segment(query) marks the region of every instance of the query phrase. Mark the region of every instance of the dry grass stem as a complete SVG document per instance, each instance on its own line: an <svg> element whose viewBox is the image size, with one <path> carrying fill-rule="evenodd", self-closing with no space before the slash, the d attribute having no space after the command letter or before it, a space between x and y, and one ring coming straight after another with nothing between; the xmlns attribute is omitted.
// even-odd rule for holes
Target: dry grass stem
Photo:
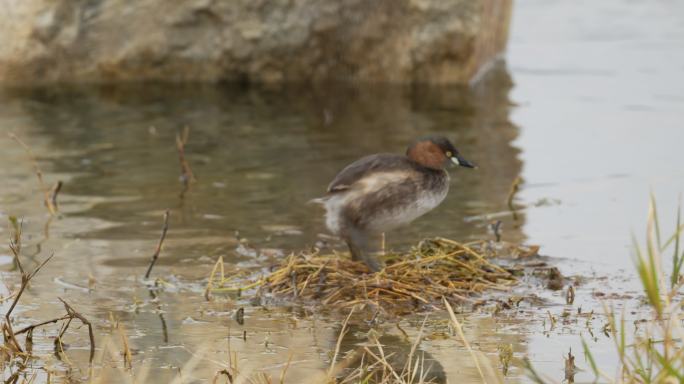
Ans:
<svg viewBox="0 0 684 384"><path fill-rule="evenodd" d="M489 290L508 291L518 281L512 272L493 263L489 259L502 254L489 242L481 241L465 244L441 237L422 241L406 255L389 255L386 268L377 273L371 273L364 264L336 255L321 255L316 252L289 255L267 275L252 279L245 279L243 270L226 277L221 258L215 265L209 278L206 293L231 292L243 294L250 290L266 291L276 297L304 300L314 300L326 305L348 308L361 304L390 311L397 314L411 312L418 306L430 308L441 305L440 298L445 297L454 300L468 300L467 296ZM536 255L537 247L516 247L517 254L522 257Z"/></svg>
<svg viewBox="0 0 684 384"><path fill-rule="evenodd" d="M354 307L352 307L349 313L343 323L342 328L338 336L334 353L331 362L328 372L328 378L330 379L332 378L336 362L340 349L343 338L346 335L347 329L346 329L348 322L354 311Z"/></svg>
<svg viewBox="0 0 684 384"><path fill-rule="evenodd" d="M450 304L446 298L443 298L444 304L449 314L451 320L458 334L472 358L474 362L478 372L484 384L486 381L485 376L479 363L478 358L475 354L470 345L464 334L460 323L457 319L453 310Z"/></svg>

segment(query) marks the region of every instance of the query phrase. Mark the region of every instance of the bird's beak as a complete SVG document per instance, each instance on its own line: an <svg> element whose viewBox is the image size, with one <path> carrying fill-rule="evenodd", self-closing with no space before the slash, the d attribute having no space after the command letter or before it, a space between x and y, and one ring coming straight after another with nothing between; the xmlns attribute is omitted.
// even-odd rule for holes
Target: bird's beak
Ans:
<svg viewBox="0 0 684 384"><path fill-rule="evenodd" d="M456 155L451 157L451 161L456 165L468 168L477 168L477 166L469 161L458 155Z"/></svg>

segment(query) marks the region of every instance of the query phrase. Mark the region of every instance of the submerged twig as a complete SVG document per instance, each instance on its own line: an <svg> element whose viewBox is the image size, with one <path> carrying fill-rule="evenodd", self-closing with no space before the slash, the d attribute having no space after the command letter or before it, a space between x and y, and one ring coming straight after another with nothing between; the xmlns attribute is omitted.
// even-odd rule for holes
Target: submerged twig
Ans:
<svg viewBox="0 0 684 384"><path fill-rule="evenodd" d="M569 285L566 294L566 304L571 305L574 303L575 297L575 290L573 285Z"/></svg>
<svg viewBox="0 0 684 384"><path fill-rule="evenodd" d="M511 185L507 199L507 204L510 210L513 214L513 219L517 221L517 208L515 207L514 200L515 196L519 190L522 183L522 178L519 176L514 179Z"/></svg>
<svg viewBox="0 0 684 384"><path fill-rule="evenodd" d="M14 258L14 262L22 275L25 273L20 259L22 244L21 240L22 236L22 232L23 222L21 222L14 216L9 216L9 223L12 231L10 237L9 243L9 247L13 254Z"/></svg>
<svg viewBox="0 0 684 384"><path fill-rule="evenodd" d="M162 328L163 338L164 343L168 343L169 338L168 337L168 328L164 315L162 311L161 304L158 302L159 300L157 295L151 287L148 291L152 301L157 301L157 310L159 311L158 316L160 319L161 324ZM157 284L157 282L155 282L155 287Z"/></svg>
<svg viewBox="0 0 684 384"><path fill-rule="evenodd" d="M57 199L58 195L61 190L63 183L61 180L58 180L52 188L51 188L49 196L49 200L55 212L58 210L58 206Z"/></svg>
<svg viewBox="0 0 684 384"><path fill-rule="evenodd" d="M53 188L48 188L45 183L43 177L43 173L38 164L38 162L31 148L13 133L9 133L9 137L23 147L29 158L33 166L40 188L44 194L44 203L51 215L57 214L57 196L62 186L62 182L59 180Z"/></svg>
<svg viewBox="0 0 684 384"><path fill-rule="evenodd" d="M491 223L489 227L494 235L495 236L495 240L497 243L501 241L501 230L502 224L503 224L501 220L497 220L492 223Z"/></svg>
<svg viewBox="0 0 684 384"><path fill-rule="evenodd" d="M185 126L182 133L176 135L176 145L179 158L180 168L181 174L180 179L183 185L183 189L180 194L180 198L182 199L187 191L189 190L190 184L196 182L196 179L188 162L185 155L185 146L187 143L189 136L189 127Z"/></svg>
<svg viewBox="0 0 684 384"><path fill-rule="evenodd" d="M94 335L91 323L82 315L76 311L68 304L60 298L64 305L67 313L62 316L27 326L15 333L12 326L13 320L11 316L19 301L32 280L41 269L54 257L54 253L39 263L33 259L38 265L32 272L26 272L21 262L22 244L22 223L11 215L9 219L11 228L9 246L13 254L16 265L20 272L21 280L19 289L12 294L13 300L8 310L4 315L4 322L2 328L5 344L3 349L4 357L9 358L18 357L22 359L21 365L25 366L33 351L33 333L36 328L66 320L55 340L55 347L56 353L61 354L64 350L61 339L74 318L78 319L89 328L90 345L90 364L94 358L95 346ZM45 239L48 239L48 228L52 219L57 212L57 197L62 187L62 182L58 181L51 189L46 188L40 168L30 148L14 134L9 135L26 150L32 162L41 188L45 193L44 202L51 214L48 219L45 228ZM17 335L26 334L25 342L23 350L17 339ZM32 258L40 253L43 240L36 244L36 253L32 255ZM10 382L17 382L13 378ZM33 382L32 378L27 382ZM21 370L16 372L17 375Z"/></svg>
<svg viewBox="0 0 684 384"><path fill-rule="evenodd" d="M62 342L62 339L74 317L68 316L67 320L62 326L58 335L54 341L54 354L61 360L64 356L64 361L71 365L71 363L68 358L65 352L64 345Z"/></svg>
<svg viewBox="0 0 684 384"><path fill-rule="evenodd" d="M35 156L33 152L29 146L25 143L17 136L13 133L9 133L9 137L23 147L30 159L34 168L34 171L38 179L40 185L42 189L45 189L45 185L43 179L43 174L38 164Z"/></svg>
<svg viewBox="0 0 684 384"><path fill-rule="evenodd" d="M565 381L568 383L574 383L574 377L577 372L577 368L575 365L575 357L572 353L571 347L566 358L564 356L564 371Z"/></svg>
<svg viewBox="0 0 684 384"><path fill-rule="evenodd" d="M122 352L124 360L124 367L128 369L132 369L132 353L130 349L129 342L123 327L120 323L116 325L120 334L122 343L123 350Z"/></svg>
<svg viewBox="0 0 684 384"><path fill-rule="evenodd" d="M90 354L89 361L91 364L94 358L95 350L95 343L93 330L92 325L85 317L78 312L70 305L66 301L61 298L58 299L63 303L68 315L70 316L69 325L71 321L74 318L78 319L83 324L87 326L88 328L90 343ZM66 326L62 333L63 334L66 330Z"/></svg>
<svg viewBox="0 0 684 384"><path fill-rule="evenodd" d="M210 274L208 282L205 291L204 296L207 301L209 301L211 297L211 289L213 285L216 272L220 272L220 282L225 281L225 276L223 258L221 255L219 258L215 264Z"/></svg>
<svg viewBox="0 0 684 384"><path fill-rule="evenodd" d="M233 375L227 370L229 369L221 369L223 370L218 370L214 375L214 376L212 380L212 384L216 384L218 382L218 378L222 375L226 376L228 380L229 383L232 384L233 382Z"/></svg>
<svg viewBox="0 0 684 384"><path fill-rule="evenodd" d="M50 261L54 254L52 254L42 262L33 272L29 273L21 272L21 285L10 307L5 315L5 322L3 325L3 333L6 340L10 341L16 352L22 352L23 350L16 339L16 335L12 328L11 315L18 302L30 281L41 269L46 263Z"/></svg>
<svg viewBox="0 0 684 384"><path fill-rule="evenodd" d="M148 279L151 273L152 269L156 262L158 258L164 242L168 229L168 223L170 212L169 210L166 210L163 217L163 225L161 234L156 248L154 253L151 258L150 263L147 270L145 274L145 279Z"/></svg>
<svg viewBox="0 0 684 384"><path fill-rule="evenodd" d="M20 330L15 332L15 335L18 335L31 331L36 328L42 326L58 322L59 321L65 320L70 318L69 314L64 316L45 321L25 327Z"/></svg>

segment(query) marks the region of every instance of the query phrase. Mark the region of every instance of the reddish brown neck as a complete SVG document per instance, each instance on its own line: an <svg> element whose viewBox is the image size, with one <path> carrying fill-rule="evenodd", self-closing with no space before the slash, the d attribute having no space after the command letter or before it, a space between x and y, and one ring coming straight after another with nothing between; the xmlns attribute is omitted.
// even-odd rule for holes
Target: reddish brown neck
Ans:
<svg viewBox="0 0 684 384"><path fill-rule="evenodd" d="M444 164L447 159L441 148L432 142L430 141L422 141L424 142L419 142L410 147L407 152L407 157L413 161L425 167L436 169L442 169Z"/></svg>

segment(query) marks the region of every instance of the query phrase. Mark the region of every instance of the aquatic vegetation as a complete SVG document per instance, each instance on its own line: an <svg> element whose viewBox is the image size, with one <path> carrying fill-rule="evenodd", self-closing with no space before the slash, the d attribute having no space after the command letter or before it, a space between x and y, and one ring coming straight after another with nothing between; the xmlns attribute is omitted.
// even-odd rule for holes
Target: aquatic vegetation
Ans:
<svg viewBox="0 0 684 384"><path fill-rule="evenodd" d="M413 341L407 355L403 359L401 364L393 363L393 355L386 353L382 344L372 332L369 337L369 345L361 347L352 353L340 364L331 366L326 380L311 381L318 383L328 383L401 384L418 384L443 382L443 378L439 378L432 365L426 362L425 354L418 348L424 336L427 316L423 321L417 335ZM497 373L487 358L480 352L473 350L464 335L460 324L447 300L443 299L444 304L453 326L465 347L469 352L477 369L479 375L483 382L492 383L499 383L503 382L501 374ZM350 365L349 361L357 363L345 371L342 370ZM341 332L338 342L338 346L343 334Z"/></svg>
<svg viewBox="0 0 684 384"><path fill-rule="evenodd" d="M4 343L0 348L0 362L4 370L8 368L9 372L5 372L9 378L7 382L16 382L33 358L33 332L38 328L57 323L61 324L60 330L54 340L54 354L59 357L64 355L64 349L63 339L65 334L74 320L78 320L87 328L90 347L89 362L92 363L95 355L95 338L91 322L66 301L60 297L57 297L64 307L65 315L31 324L15 331L13 324L16 325L12 314L23 294L30 285L31 281L53 257L53 253L37 265L31 272L27 272L22 265L21 261L22 245L22 236L21 225L16 218L10 216L9 220L12 231L9 246L14 255L14 262L21 275L20 287L6 299L12 298L13 300L9 308L5 313L2 325L2 331ZM25 335L23 347L19 339L19 335Z"/></svg>
<svg viewBox="0 0 684 384"><path fill-rule="evenodd" d="M469 301L468 296L488 290L507 291L518 282L514 269L502 267L490 261L493 257L515 256L524 257L535 255L538 248L481 241L463 243L443 238L425 239L404 255L394 254L387 257L387 266L379 272L372 274L364 264L350 260L346 255L329 254L324 256L317 252L293 254L284 259L269 272L263 276L245 279L243 270L226 277L222 261L218 261L211 274L206 293L228 292L241 293L250 292L256 296L267 294L277 298L313 300L324 305L346 308L361 304L398 313L410 312L417 307L439 308L442 298L459 301Z"/></svg>
<svg viewBox="0 0 684 384"><path fill-rule="evenodd" d="M342 340L350 330L349 323L358 306L351 309L342 324L328 369L316 371L304 384L349 384L353 383L374 384L417 384L442 383L445 379L442 372L430 362L425 352L420 350L420 344L425 339L428 316L424 318L415 337L410 343L404 353L390 352L387 345L381 341L381 335L373 331L368 333L368 340L345 354L341 352ZM276 383L283 383L291 362L291 357L282 369L277 380L265 373L242 368L238 366L238 357L232 354L229 364L215 373L212 383L225 382L229 383L244 382L253 384ZM503 374L497 371L489 360L482 352L472 349L450 304L444 299L444 305L454 331L470 354L476 367L480 380L487 383L503 383Z"/></svg>
<svg viewBox="0 0 684 384"><path fill-rule="evenodd" d="M517 281L515 271L494 264L488 259L504 254L522 257L534 255L538 248L482 241L465 244L446 239L437 238L422 241L406 255L391 255L388 267L380 274L369 274L364 264L343 260L334 255L300 254L283 260L289 272L281 268L272 273L287 276L283 279L293 283L291 292L284 281L270 280L272 285L282 290L285 295L297 292L296 297L315 298L317 292L342 307L351 309L342 326L328 368L311 377L311 383L360 383L415 384L442 382L439 375L419 346L424 339L426 318L405 356L397 358L380 339L382 335L371 329L368 334L368 342L357 346L354 350L342 352L342 339L349 331L348 323L354 310L370 303L387 306L394 300L406 304L438 306L441 302L450 317L453 333L458 336L472 357L479 374L486 382L502 382L502 376L482 353L471 348L447 298L468 300L468 295L490 289L506 290ZM109 323L111 328L96 350L93 324L62 299L66 313L58 318L37 321L19 330L13 330L12 312L29 282L52 257L46 258L33 272L27 273L21 263L22 240L21 223L17 218L10 217L10 248L15 254L15 260L22 277L20 289L10 297L14 300L5 317L3 328L5 342L2 348L4 367L10 380L40 380L47 374L47 381L63 379L72 380L72 372L79 370L77 361L69 356L69 346L62 341L73 320L79 320L88 331L90 351L87 371L80 372L90 382L145 382L149 377L151 366L143 361L134 365L134 353L124 326L110 314ZM238 367L237 356L232 356L229 364L216 371L213 382L284 383L290 362L279 372L279 381L253 367ZM54 354L64 367L56 370L44 363L50 358L41 352L33 353L33 330L56 323L61 325L54 339ZM192 375L198 364L217 364L205 348L199 348L180 370L174 381L179 383ZM169 215L167 210L159 239L147 272L152 269L161 249L167 232ZM359 291L364 284L365 299L358 301L341 301L345 297ZM357 276L351 291L339 291L340 285L350 283L354 272ZM235 321L244 324L244 310L241 306L236 312ZM313 276L308 280L302 275L311 269L315 269ZM218 264L213 273L224 273L222 263ZM326 282L339 285L326 287ZM22 344L19 335L26 335ZM251 282L253 290L259 288ZM221 282L228 280L222 275Z"/></svg>
<svg viewBox="0 0 684 384"><path fill-rule="evenodd" d="M633 337L623 310L620 315L616 314L614 308L604 303L604 310L607 321L604 327L604 333L613 340L618 360L618 369L614 376L607 373L599 365L586 341L581 340L588 368L595 376L596 381L615 383L684 383L684 331L682 327L683 316L681 311L684 304L680 290L684 284L682 277L682 264L684 260L684 253L680 253L680 238L684 228L681 224L681 215L678 211L675 231L665 242L661 241L660 229L655 200L651 198L647 223L645 250L634 238L635 266L644 295L647 308L639 312L650 312L650 319L642 321L639 326L635 325ZM545 383L550 381L539 375L529 361L525 361L529 375L534 382ZM673 246L672 268L669 274L663 266L664 256Z"/></svg>

